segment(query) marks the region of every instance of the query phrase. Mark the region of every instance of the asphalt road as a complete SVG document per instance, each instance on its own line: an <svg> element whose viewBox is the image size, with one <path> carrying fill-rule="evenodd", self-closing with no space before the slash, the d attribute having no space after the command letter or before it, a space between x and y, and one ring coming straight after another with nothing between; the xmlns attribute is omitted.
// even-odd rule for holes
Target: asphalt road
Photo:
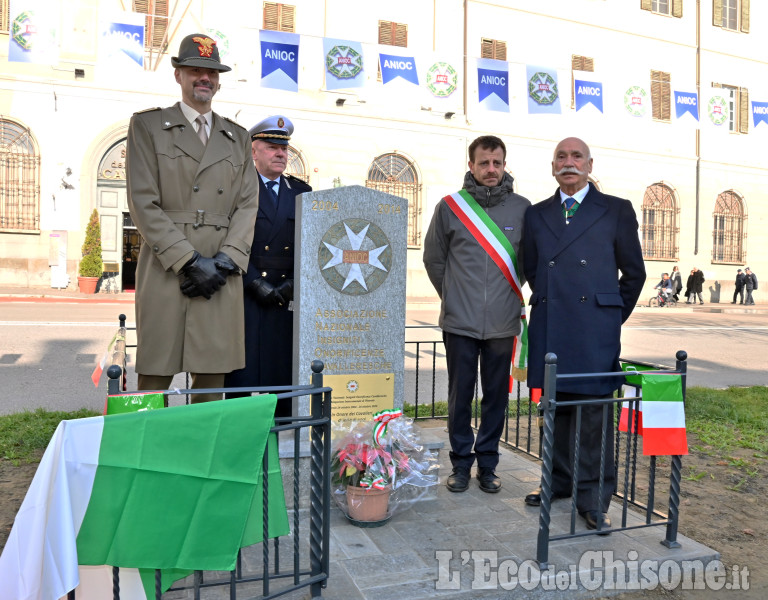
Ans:
<svg viewBox="0 0 768 600"><path fill-rule="evenodd" d="M132 303L63 302L7 298L0 302L0 415L42 407L53 410L72 410L83 407L101 411L106 393L106 375L103 375L98 388L92 384L90 376L98 360L104 353L117 328L119 313L126 314L129 326L135 323ZM714 387L768 385L766 349L768 345L768 309L738 310L726 305L706 306L695 308L651 309L639 307L624 327L622 357L673 366L675 351L684 349L688 354L688 385ZM441 344L436 345L434 388L432 382L432 344L426 343L419 348L419 403L430 402L433 393L438 400L445 398L446 381L444 356ZM432 342L441 340L440 330L432 328L409 328L406 334L406 401L410 401L415 389L416 346L408 341ZM437 321L437 308L418 305L407 311L407 325L434 325ZM135 389L135 378L129 361L129 389ZM174 384L184 388L183 377Z"/></svg>

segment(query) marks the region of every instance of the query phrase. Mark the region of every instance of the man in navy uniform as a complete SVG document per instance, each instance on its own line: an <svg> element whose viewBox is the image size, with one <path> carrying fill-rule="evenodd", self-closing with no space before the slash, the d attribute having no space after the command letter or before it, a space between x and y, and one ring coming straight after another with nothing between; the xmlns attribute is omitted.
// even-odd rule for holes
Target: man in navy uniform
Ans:
<svg viewBox="0 0 768 600"><path fill-rule="evenodd" d="M560 186L552 197L532 206L526 214L523 247L524 274L532 290L529 335L528 385L532 388L543 388L545 353L556 353L558 374L579 374L620 371L619 362L621 327L634 309L646 279L635 211L630 201L601 193L588 179L593 162L588 146L579 138L566 138L559 143L553 156L552 173ZM602 492L600 497L601 439L603 431L603 406L586 406L582 408L577 490L577 509L590 529L611 528L607 512L615 486L613 438L613 406L609 405L605 429L606 443ZM622 382L615 377L563 380L557 384L552 483L553 498L571 496L576 426L576 411L571 402L593 398L610 398ZM525 496L526 504L539 506L541 488Z"/></svg>
<svg viewBox="0 0 768 600"><path fill-rule="evenodd" d="M288 146L294 127L290 120L284 116L276 115L265 119L250 129L253 159L259 175L260 202L248 268L243 280L244 289L246 366L227 375L226 387L290 385L292 381L292 370L295 204L295 196L313 189L299 178L283 174L287 166ZM276 411L276 416L291 416L291 399L280 399Z"/></svg>

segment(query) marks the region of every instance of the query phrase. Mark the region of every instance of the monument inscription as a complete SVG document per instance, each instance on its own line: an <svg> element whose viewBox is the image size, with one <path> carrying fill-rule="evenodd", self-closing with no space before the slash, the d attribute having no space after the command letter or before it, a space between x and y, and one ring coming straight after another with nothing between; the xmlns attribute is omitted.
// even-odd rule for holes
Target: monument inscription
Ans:
<svg viewBox="0 0 768 600"><path fill-rule="evenodd" d="M335 420L368 419L378 410L403 406L404 372L407 200L359 186L341 188L303 194L297 200L297 233L294 320L294 384L309 382L311 360L320 359L325 363L324 376L326 384L333 388L333 415Z"/></svg>

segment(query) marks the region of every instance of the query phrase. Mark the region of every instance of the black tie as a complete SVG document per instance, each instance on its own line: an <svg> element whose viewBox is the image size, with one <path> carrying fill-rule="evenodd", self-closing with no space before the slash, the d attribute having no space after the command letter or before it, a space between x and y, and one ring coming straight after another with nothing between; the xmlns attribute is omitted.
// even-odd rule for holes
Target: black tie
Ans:
<svg viewBox="0 0 768 600"><path fill-rule="evenodd" d="M275 181L267 181L266 184L271 194L272 198L274 202L274 206L276 207L278 202L278 194L275 188L277 187L278 183Z"/></svg>

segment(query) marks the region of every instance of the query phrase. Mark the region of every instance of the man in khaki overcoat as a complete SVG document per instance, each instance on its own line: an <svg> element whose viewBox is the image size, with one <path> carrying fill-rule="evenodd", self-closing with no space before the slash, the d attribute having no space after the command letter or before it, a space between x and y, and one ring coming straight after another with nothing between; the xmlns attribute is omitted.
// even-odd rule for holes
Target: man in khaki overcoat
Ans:
<svg viewBox="0 0 768 600"><path fill-rule="evenodd" d="M223 387L225 373L244 367L243 295L240 274L247 269L258 206L258 177L252 161L250 136L243 127L211 111L211 101L219 87L219 73L231 70L220 62L215 41L205 34L193 34L182 39L178 56L171 59L183 99L172 107L151 109L132 115L127 138L127 183L130 214L143 239L137 265L136 290L137 347L136 366L139 390L166 390L176 372L191 372L193 388ZM215 394L196 394L191 401L198 402L221 398Z"/></svg>

